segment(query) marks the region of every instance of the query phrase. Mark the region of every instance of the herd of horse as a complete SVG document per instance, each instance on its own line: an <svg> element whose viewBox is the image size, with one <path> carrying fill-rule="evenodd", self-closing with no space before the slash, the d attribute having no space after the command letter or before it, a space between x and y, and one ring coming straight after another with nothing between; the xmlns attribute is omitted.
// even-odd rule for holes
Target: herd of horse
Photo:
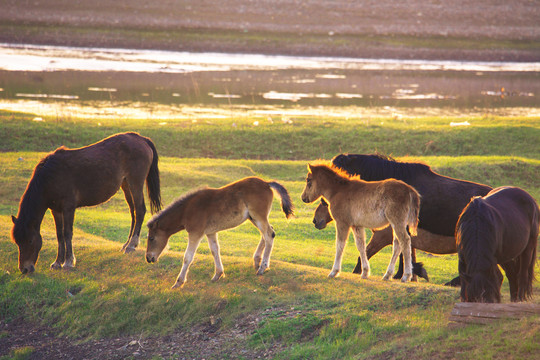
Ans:
<svg viewBox="0 0 540 360"><path fill-rule="evenodd" d="M534 199L524 190L514 187L492 188L486 185L439 175L425 164L402 162L380 155L340 154L330 161L319 161L308 164L306 183L300 199L306 203L321 202L315 212L313 223L317 229L324 229L330 221L336 221L336 255L329 277L339 276L343 251L351 229L360 255L354 271L366 279L370 275L369 259L388 244L393 246L392 255L383 279L388 281L393 275L396 261L400 255L400 269L396 275L404 283L417 276L429 279L425 267L416 261L415 249L437 254L458 253L459 277L447 283L461 286L461 300L473 302L500 302L503 277L498 265L504 270L509 283L511 301L525 301L531 297L540 221L540 211ZM148 222L146 261L150 263L157 261L172 234L186 229L188 241L181 269L173 288L182 287L200 241L206 235L215 265L214 282L224 276L217 233L238 226L248 220L261 232L261 239L253 255L254 266L259 276L269 268L275 233L268 220L274 194L280 197L283 212L288 219L293 215L294 207L288 191L278 182L252 177L242 179L217 189L205 187L187 193L162 210L157 150L151 139L129 132L114 135L88 146L76 149L60 148L44 157L37 165L21 199L17 216L12 216L13 225L11 236L19 251L18 265L22 274L33 273L42 245L40 227L47 209L51 210L56 228L58 251L52 269L73 268L76 262L72 247L73 225L75 210L80 207L97 205L108 200L121 188L129 207L132 220L128 239L121 249L127 254L137 248L146 210L143 191L145 182L153 216ZM374 231L366 247L365 228Z"/></svg>

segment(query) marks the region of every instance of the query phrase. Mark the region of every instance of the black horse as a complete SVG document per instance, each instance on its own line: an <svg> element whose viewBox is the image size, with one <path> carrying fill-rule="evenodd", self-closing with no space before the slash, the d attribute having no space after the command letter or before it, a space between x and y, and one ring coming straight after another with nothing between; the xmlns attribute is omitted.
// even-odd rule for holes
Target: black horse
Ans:
<svg viewBox="0 0 540 360"><path fill-rule="evenodd" d="M532 282L534 278L534 268L536 260L536 252L540 222L540 210L534 199L524 190L514 187L501 187L493 190L484 197L474 197L463 211L458 221L456 229L456 236L459 260L459 272L461 280L461 300L465 302L500 302L500 290L503 278L497 264L501 265L509 281L511 301L524 301L532 296Z"/></svg>
<svg viewBox="0 0 540 360"><path fill-rule="evenodd" d="M340 154L333 158L332 162L338 167L354 175L360 175L363 180L370 181L378 181L390 178L399 179L412 186L419 192L422 197L419 217L418 236L411 239L413 247L425 251L438 254L449 254L457 252L454 235L456 224L462 210L469 202L472 197L486 195L492 188L486 185L447 177L436 173L427 165L420 163L399 162L389 157L378 154ZM391 228L380 231L375 231L366 249L368 259L386 246L392 244L393 238ZM360 257L353 273L361 273L362 268ZM459 277L446 284L453 285L459 285ZM420 267L415 266L415 273L419 275ZM320 204L317 211L323 210L324 205ZM325 224L314 224L319 228L323 228Z"/></svg>

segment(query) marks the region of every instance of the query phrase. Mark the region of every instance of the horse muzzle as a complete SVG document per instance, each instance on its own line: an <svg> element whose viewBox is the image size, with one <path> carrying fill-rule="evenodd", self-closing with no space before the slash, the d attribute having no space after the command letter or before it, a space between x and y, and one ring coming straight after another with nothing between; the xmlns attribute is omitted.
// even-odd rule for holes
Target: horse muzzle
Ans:
<svg viewBox="0 0 540 360"><path fill-rule="evenodd" d="M34 272L35 270L35 268L33 264L29 264L31 265L26 265L21 268L20 269L21 273L24 274L29 274Z"/></svg>
<svg viewBox="0 0 540 360"><path fill-rule="evenodd" d="M326 222L322 221L317 222L314 218L313 223L316 229L321 230L325 228L326 228L327 224Z"/></svg>
<svg viewBox="0 0 540 360"><path fill-rule="evenodd" d="M155 263L157 259L158 258L154 255L148 254L146 256L146 261L149 263Z"/></svg>

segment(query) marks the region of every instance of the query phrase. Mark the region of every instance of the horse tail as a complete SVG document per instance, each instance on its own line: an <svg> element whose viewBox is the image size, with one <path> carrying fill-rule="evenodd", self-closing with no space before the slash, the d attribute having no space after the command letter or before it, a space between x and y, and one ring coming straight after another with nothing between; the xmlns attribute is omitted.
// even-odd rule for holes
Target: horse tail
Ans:
<svg viewBox="0 0 540 360"><path fill-rule="evenodd" d="M409 231L412 236L417 236L417 229L419 221L419 216L421 197L419 193L415 189L411 187L409 194L409 208L408 219L407 223L409 227Z"/></svg>
<svg viewBox="0 0 540 360"><path fill-rule="evenodd" d="M534 202L535 207L532 221L531 232L530 238L528 246L532 248L531 254L529 258L530 262L527 270L528 274L527 282L525 285L525 296L524 300L528 299L532 297L533 288L532 284L535 279L534 271L536 263L537 255L537 249L538 237L540 230L540 210L537 204Z"/></svg>
<svg viewBox="0 0 540 360"><path fill-rule="evenodd" d="M287 190L280 184L276 182L268 182L268 185L280 196L282 209L285 214L287 219L294 215L294 206Z"/></svg>
<svg viewBox="0 0 540 360"><path fill-rule="evenodd" d="M146 179L147 189L148 194L150 201L151 212L155 213L161 210L162 206L161 196L160 189L160 181L158 163L159 159L157 151L155 146L151 140L147 138L144 138L152 150L153 154L152 162Z"/></svg>

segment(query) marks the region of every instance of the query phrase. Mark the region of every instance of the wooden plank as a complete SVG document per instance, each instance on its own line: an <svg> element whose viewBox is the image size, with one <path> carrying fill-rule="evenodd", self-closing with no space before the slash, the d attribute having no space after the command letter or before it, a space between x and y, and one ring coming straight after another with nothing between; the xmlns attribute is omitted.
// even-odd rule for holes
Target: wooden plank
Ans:
<svg viewBox="0 0 540 360"><path fill-rule="evenodd" d="M516 319L533 315L540 315L540 304L524 303L512 303L508 304L488 303L475 303L459 302L461 303L456 303L449 317L449 322L487 324L494 320L503 318Z"/></svg>

